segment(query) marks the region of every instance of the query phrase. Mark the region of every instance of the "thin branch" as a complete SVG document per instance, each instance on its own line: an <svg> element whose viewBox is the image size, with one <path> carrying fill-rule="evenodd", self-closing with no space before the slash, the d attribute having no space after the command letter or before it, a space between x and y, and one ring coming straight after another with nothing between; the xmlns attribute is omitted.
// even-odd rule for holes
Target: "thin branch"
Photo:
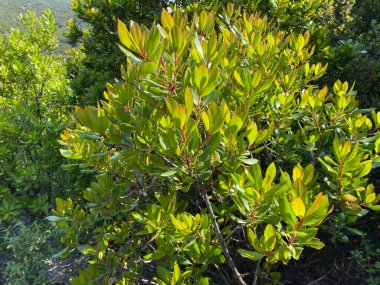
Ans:
<svg viewBox="0 0 380 285"><path fill-rule="evenodd" d="M180 169L179 166L172 162L167 158L156 151L154 150L152 151L151 152L151 153L159 157L164 160L167 164L175 168ZM188 175L188 172L182 169L181 170L184 174Z"/></svg>
<svg viewBox="0 0 380 285"><path fill-rule="evenodd" d="M242 228L241 224L240 226L239 224L236 228L235 226L235 229L230 232L227 236L227 237L224 238L225 242L226 241L238 230Z"/></svg>
<svg viewBox="0 0 380 285"><path fill-rule="evenodd" d="M157 152L158 151L153 150L152 152L151 150L151 153L161 158L162 159L168 164L173 167L178 168L179 168L176 164L172 162L164 156Z"/></svg>
<svg viewBox="0 0 380 285"><path fill-rule="evenodd" d="M223 252L229 266L232 271L236 279L240 285L246 285L245 281L243 280L242 276L237 269L229 253L227 246L223 237L221 233L214 213L209 199L207 193L206 188L203 182L201 182L202 188L202 193L204 197L204 201L210 214L213 225Z"/></svg>
<svg viewBox="0 0 380 285"><path fill-rule="evenodd" d="M311 285L316 283L322 280L328 276L332 271L334 269L334 265L326 274L319 278L307 284L307 285Z"/></svg>
<svg viewBox="0 0 380 285"><path fill-rule="evenodd" d="M252 285L256 285L257 283L259 273L261 260L260 259L257 263L254 277Z"/></svg>
<svg viewBox="0 0 380 285"><path fill-rule="evenodd" d="M209 274L214 276L218 279L220 280L221 279L225 285L228 285L232 283L228 281L225 275L221 269L220 269L218 265L214 264L214 266L217 270L219 272L216 272L210 271ZM227 275L228 277L228 274Z"/></svg>

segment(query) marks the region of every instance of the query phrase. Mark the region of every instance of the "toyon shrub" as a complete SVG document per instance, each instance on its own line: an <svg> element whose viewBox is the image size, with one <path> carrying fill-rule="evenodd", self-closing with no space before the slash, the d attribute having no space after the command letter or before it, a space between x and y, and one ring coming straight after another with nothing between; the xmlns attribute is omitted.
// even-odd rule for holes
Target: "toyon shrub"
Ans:
<svg viewBox="0 0 380 285"><path fill-rule="evenodd" d="M171 12L163 9L160 24L155 24L150 28L131 22L129 29L122 21L118 23L120 46L127 59L121 70L123 81L107 86L103 101L95 107L76 108L78 123L75 129L68 129L61 135L62 155L78 161L84 171L96 173L96 180L76 199L57 199L57 207L49 220L57 223L64 231L61 241L68 246L56 255L64 256L76 249L87 257L89 266L72 279L72 284L245 284L257 279L261 264L286 263L299 257L305 247L320 249L325 245L317 237L318 228L329 216L329 224L345 225L366 214L370 209L378 210L380 196L375 194L373 185L367 183L366 176L379 165L380 131L380 112L370 111L365 115L358 109L353 88L346 82L337 81L330 92L327 87L320 89L312 83L324 74L326 66L308 63L314 48L308 44L310 36L308 32L299 35L287 34L278 30L257 14L249 14L229 4L221 17L204 11L190 20L179 8Z"/></svg>

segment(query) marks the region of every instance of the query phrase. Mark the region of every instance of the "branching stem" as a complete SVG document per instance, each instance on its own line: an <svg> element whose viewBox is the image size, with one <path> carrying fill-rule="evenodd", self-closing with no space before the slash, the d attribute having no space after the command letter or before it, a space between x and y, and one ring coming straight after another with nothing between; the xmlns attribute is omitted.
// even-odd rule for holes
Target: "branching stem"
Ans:
<svg viewBox="0 0 380 285"><path fill-rule="evenodd" d="M245 281L243 280L242 276L237 269L231 257L224 239L221 233L214 213L209 199L207 193L206 188L203 182L201 182L201 188L204 199L204 201L210 214L212 222L224 255L227 261L228 265L233 272L234 275L236 279L240 285L246 285Z"/></svg>

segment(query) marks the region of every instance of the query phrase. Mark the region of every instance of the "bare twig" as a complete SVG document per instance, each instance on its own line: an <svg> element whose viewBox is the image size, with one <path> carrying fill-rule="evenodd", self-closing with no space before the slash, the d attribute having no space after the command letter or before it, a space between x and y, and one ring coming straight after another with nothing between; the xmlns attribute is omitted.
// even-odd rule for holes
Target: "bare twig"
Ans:
<svg viewBox="0 0 380 285"><path fill-rule="evenodd" d="M234 275L236 279L240 285L246 285L245 281L243 280L242 276L237 269L229 253L227 246L223 237L221 233L214 213L209 199L207 193L206 188L203 182L201 182L201 189L204 199L204 201L210 214L212 222L218 238L221 247L228 264Z"/></svg>
<svg viewBox="0 0 380 285"><path fill-rule="evenodd" d="M151 152L151 153L161 158L162 159L168 164L173 167L178 168L180 168L177 165L172 162L167 158L156 151L154 150L152 151Z"/></svg>
<svg viewBox="0 0 380 285"><path fill-rule="evenodd" d="M307 284L307 285L311 285L316 283L322 280L328 276L332 271L334 269L334 265L326 274L319 278Z"/></svg>
<svg viewBox="0 0 380 285"><path fill-rule="evenodd" d="M230 232L227 236L227 237L224 238L225 241L229 240L227 239L229 238L238 230L242 228L241 224L240 226L239 224L236 228L235 226L235 229Z"/></svg>
<svg viewBox="0 0 380 285"><path fill-rule="evenodd" d="M214 264L214 266L217 270L218 272L219 273L210 271L210 274L213 275L219 279L222 279L225 285L228 285L232 283L228 281L225 275L218 265ZM228 274L227 275L228 277Z"/></svg>
<svg viewBox="0 0 380 285"><path fill-rule="evenodd" d="M252 285L256 285L257 283L259 273L261 260L260 259L257 263L254 277Z"/></svg>
<svg viewBox="0 0 380 285"><path fill-rule="evenodd" d="M283 285L286 284L279 281L274 280L271 278L264 276L260 276L261 279L269 280L271 283L269 283L275 285L275 284L279 285Z"/></svg>
<svg viewBox="0 0 380 285"><path fill-rule="evenodd" d="M157 152L158 151L153 150L152 152L151 150L151 153L159 157L164 160L167 164L182 171L184 174L188 175L188 172L184 170L179 168L179 166L174 163L164 156Z"/></svg>

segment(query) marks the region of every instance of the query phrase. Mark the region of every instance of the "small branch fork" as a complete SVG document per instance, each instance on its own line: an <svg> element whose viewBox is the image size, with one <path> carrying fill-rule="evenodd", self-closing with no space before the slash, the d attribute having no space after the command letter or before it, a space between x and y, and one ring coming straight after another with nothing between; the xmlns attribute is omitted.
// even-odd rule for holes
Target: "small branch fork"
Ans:
<svg viewBox="0 0 380 285"><path fill-rule="evenodd" d="M204 201L210 214L212 222L218 238L220 244L224 255L231 270L232 270L235 277L239 284L240 285L247 285L243 279L242 276L237 269L232 259L227 247L225 240L222 235L219 228L217 221L207 194L206 188L204 182L201 182L201 186L202 194L204 198Z"/></svg>

